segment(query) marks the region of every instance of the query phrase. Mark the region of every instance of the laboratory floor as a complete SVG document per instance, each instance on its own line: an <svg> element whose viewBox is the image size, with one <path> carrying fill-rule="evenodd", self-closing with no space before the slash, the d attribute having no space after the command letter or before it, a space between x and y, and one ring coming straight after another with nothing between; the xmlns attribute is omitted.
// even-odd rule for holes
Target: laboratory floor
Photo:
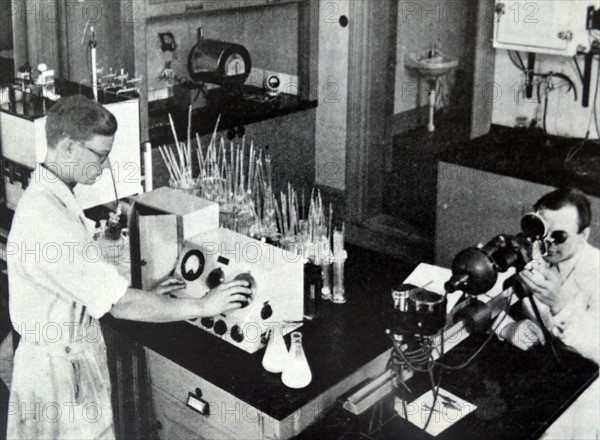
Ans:
<svg viewBox="0 0 600 440"><path fill-rule="evenodd" d="M432 240L435 232L435 218L438 156L447 149L469 139L469 121L460 115L450 115L439 118L436 122L436 129L433 133L428 132L425 126L393 136L393 150L391 172L386 173L384 188L384 206L383 213L398 219L411 231L416 231L423 238Z"/></svg>

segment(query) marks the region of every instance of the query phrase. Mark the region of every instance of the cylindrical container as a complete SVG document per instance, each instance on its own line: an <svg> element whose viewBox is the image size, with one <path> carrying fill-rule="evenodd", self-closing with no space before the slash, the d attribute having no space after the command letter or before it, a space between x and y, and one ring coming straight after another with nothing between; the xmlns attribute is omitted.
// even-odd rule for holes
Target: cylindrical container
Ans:
<svg viewBox="0 0 600 440"><path fill-rule="evenodd" d="M332 296L331 275L331 264L323 263L321 266L322 283L321 292L321 298L325 300L331 300Z"/></svg>
<svg viewBox="0 0 600 440"><path fill-rule="evenodd" d="M189 182L183 183L180 181L175 181L171 179L169 181L169 185L171 188L180 190L192 195L199 196L201 195L201 185L198 181L194 180L190 180Z"/></svg>
<svg viewBox="0 0 600 440"><path fill-rule="evenodd" d="M282 374L282 381L287 387L297 389L303 388L309 385L312 380L312 374L302 344L302 334L299 332L293 332L291 335L291 345L286 365Z"/></svg>
<svg viewBox="0 0 600 440"><path fill-rule="evenodd" d="M346 302L345 290L344 285L344 265L346 258L346 251L342 251L340 257L334 258L333 265L333 291L332 302L340 304Z"/></svg>
<svg viewBox="0 0 600 440"><path fill-rule="evenodd" d="M308 319L313 319L317 317L319 309L320 298L323 284L322 275L322 270L320 266L308 262L304 267L304 316Z"/></svg>

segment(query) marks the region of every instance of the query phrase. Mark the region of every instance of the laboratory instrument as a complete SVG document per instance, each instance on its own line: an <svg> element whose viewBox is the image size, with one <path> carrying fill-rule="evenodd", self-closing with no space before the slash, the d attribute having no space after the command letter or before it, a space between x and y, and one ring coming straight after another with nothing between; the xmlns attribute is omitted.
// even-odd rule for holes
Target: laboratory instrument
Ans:
<svg viewBox="0 0 600 440"><path fill-rule="evenodd" d="M175 272L186 280L186 288L179 293L191 297L201 297L222 283L240 279L247 281L252 292L240 309L211 318L192 320L193 324L210 333L250 353L254 353L265 345L266 334L273 323L279 323L285 334L302 325L304 309L304 259L287 251L224 228L218 228L195 235L185 242L177 263ZM281 325L289 322L288 326Z"/></svg>
<svg viewBox="0 0 600 440"><path fill-rule="evenodd" d="M250 74L251 66L251 60L249 52L246 48L239 44L204 38L203 27L197 28L197 42L190 52L188 59L188 72L192 80L198 83L207 83L216 84L224 86L238 86L242 85Z"/></svg>

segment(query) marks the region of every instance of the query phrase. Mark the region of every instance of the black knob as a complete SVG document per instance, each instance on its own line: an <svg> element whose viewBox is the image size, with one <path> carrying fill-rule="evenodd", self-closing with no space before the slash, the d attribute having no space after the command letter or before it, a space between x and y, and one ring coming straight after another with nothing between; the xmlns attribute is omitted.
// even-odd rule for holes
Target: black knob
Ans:
<svg viewBox="0 0 600 440"><path fill-rule="evenodd" d="M213 289L217 287L224 282L224 273L221 268L217 268L210 272L210 273L207 277L206 282L207 286L211 289Z"/></svg>
<svg viewBox="0 0 600 440"><path fill-rule="evenodd" d="M231 330L231 331L230 335L233 341L240 343L244 340L244 336L241 329L239 325L234 325Z"/></svg>
<svg viewBox="0 0 600 440"><path fill-rule="evenodd" d="M217 335L221 336L225 334L227 331L227 325L223 320L219 320L215 323L214 327L214 331Z"/></svg>
<svg viewBox="0 0 600 440"><path fill-rule="evenodd" d="M201 325L209 329L213 327L214 323L214 319L211 317L206 317L201 319Z"/></svg>
<svg viewBox="0 0 600 440"><path fill-rule="evenodd" d="M265 320L271 317L273 313L272 307L266 302L263 306L260 314L262 319Z"/></svg>
<svg viewBox="0 0 600 440"><path fill-rule="evenodd" d="M246 302L241 302L241 308L247 307L249 303L253 300L256 294L256 282L253 276L249 273L239 273L233 280L242 280L247 282L247 287L250 288L251 292L250 294L245 294L246 298Z"/></svg>

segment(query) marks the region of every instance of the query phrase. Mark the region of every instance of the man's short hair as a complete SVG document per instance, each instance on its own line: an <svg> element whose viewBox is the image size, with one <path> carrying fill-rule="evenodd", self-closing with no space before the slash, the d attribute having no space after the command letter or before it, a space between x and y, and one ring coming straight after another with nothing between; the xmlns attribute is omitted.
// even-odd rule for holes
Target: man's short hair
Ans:
<svg viewBox="0 0 600 440"><path fill-rule="evenodd" d="M591 209L589 200L582 191L572 188L560 188L545 195L538 200L533 207L535 211L543 209L553 210L557 210L570 205L575 207L578 213L578 232L580 233L591 224Z"/></svg>
<svg viewBox="0 0 600 440"><path fill-rule="evenodd" d="M105 107L80 95L76 95L71 97L62 98L48 110L45 129L48 148L54 148L62 139L69 138L75 141L86 141L95 135L108 136L113 136L117 129L117 121L113 114L108 111Z"/></svg>

